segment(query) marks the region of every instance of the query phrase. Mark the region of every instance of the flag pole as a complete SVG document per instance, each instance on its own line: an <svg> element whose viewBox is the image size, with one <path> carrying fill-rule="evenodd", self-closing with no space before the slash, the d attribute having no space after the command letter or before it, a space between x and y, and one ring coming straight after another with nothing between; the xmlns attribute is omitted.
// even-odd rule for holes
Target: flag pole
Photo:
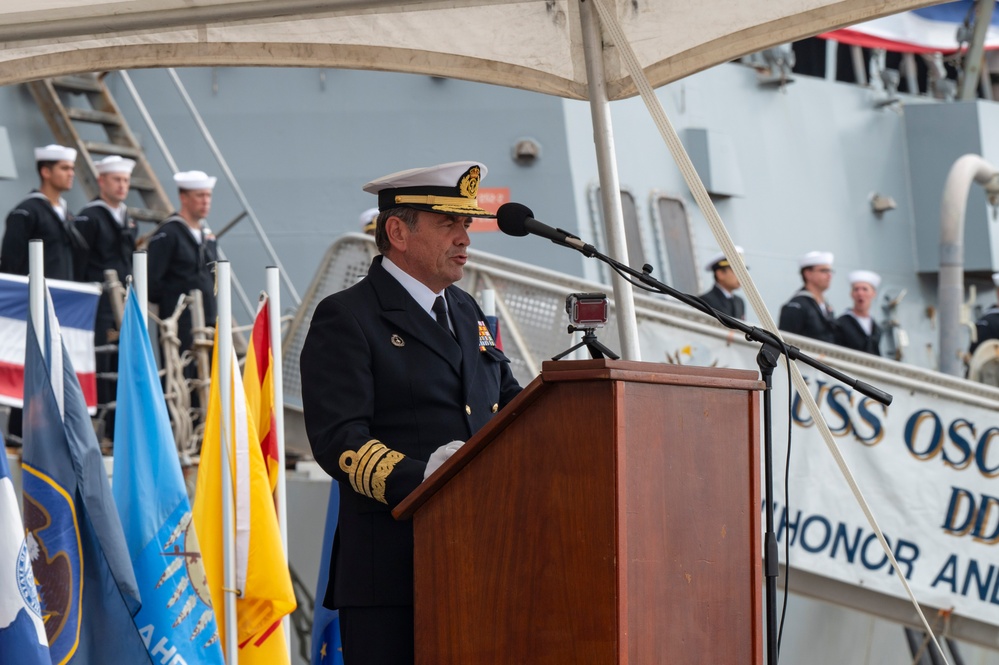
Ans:
<svg viewBox="0 0 999 665"><path fill-rule="evenodd" d="M283 353L281 331L280 268L270 265L266 270L266 289L268 297L269 318L268 318L272 357L271 376L273 383L273 424L276 434L278 471L276 493L276 508L283 549L286 561L290 562L288 550L285 456L284 404L283 393ZM291 654L290 633L290 616L286 615L283 620L286 645L290 660Z"/></svg>
<svg viewBox="0 0 999 665"><path fill-rule="evenodd" d="M36 336L40 343L43 357L47 354L44 342L45 300L44 258L44 252L43 241L38 239L29 240L29 312Z"/></svg>
<svg viewBox="0 0 999 665"><path fill-rule="evenodd" d="M231 308L231 267L228 261L217 262L218 343L217 347L221 406L220 430L221 438L221 456L223 524L224 582L223 588L224 618L226 637L224 648L227 665L237 665L239 660L236 604L238 593L236 581L233 490L230 447L232 428L232 367L231 363L232 343Z"/></svg>
<svg viewBox="0 0 999 665"><path fill-rule="evenodd" d="M139 305L143 321L148 326L148 303L147 268L147 254L145 250L140 250L133 253L133 286Z"/></svg>

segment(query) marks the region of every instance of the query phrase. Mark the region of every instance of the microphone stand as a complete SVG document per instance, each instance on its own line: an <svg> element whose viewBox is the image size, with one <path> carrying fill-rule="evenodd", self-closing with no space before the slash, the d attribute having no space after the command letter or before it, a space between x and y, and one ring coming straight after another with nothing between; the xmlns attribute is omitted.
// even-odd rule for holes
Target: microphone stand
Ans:
<svg viewBox="0 0 999 665"><path fill-rule="evenodd" d="M766 508L765 520L764 555L765 595L767 609L766 628L767 665L776 665L778 661L776 608L776 581L779 574L778 548L774 527L771 393L773 371L781 354L787 355L789 361L798 360L887 406L894 399L890 394L835 369L809 356L796 347L784 343L769 331L750 325L713 308L700 298L677 290L651 276L652 268L647 263L640 272L606 255L562 229L556 229L567 236L565 240L550 239L555 243L577 250L585 256L603 261L620 273L625 272L653 290L672 297L697 310L710 315L727 327L742 332L747 340L760 343L761 347L757 357L757 363L765 384L763 393L764 421L764 453Z"/></svg>

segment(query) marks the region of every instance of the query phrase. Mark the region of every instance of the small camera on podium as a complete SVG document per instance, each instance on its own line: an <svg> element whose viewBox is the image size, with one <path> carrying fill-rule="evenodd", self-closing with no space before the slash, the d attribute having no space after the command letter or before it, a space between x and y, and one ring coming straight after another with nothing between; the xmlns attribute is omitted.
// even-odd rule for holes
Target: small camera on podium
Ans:
<svg viewBox="0 0 999 665"><path fill-rule="evenodd" d="M602 327L607 323L609 314L609 307L606 294L602 293L572 293L567 296L565 307L571 323L573 327L584 329Z"/></svg>

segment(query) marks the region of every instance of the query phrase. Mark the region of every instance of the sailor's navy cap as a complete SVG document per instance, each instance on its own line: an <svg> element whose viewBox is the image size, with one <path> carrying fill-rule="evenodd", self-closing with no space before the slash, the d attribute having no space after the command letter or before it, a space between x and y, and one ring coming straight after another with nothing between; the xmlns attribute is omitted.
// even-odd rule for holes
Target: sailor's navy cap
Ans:
<svg viewBox="0 0 999 665"><path fill-rule="evenodd" d="M799 268L802 269L820 265L832 265L834 258L833 252L811 251L801 256L798 260Z"/></svg>
<svg viewBox="0 0 999 665"><path fill-rule="evenodd" d="M388 175L368 183L362 187L364 191L378 196L378 208L382 211L399 207L404 207L444 214L492 218L496 215L478 207L477 196L479 183L487 175L487 168L479 162L463 161L443 164L430 167L406 170Z"/></svg>
<svg viewBox="0 0 999 665"><path fill-rule="evenodd" d="M78 153L75 149L56 144L52 144L42 147L38 147L34 149L35 162L50 162L67 161L74 162Z"/></svg>
<svg viewBox="0 0 999 665"><path fill-rule="evenodd" d="M876 272L865 270L856 270L849 273L848 280L851 285L859 282L869 284L875 290L877 290L881 282L881 278Z"/></svg>
<svg viewBox="0 0 999 665"><path fill-rule="evenodd" d="M136 161L116 155L106 156L103 160L95 162L94 167L98 174L103 174L120 173L131 174L134 168Z"/></svg>
<svg viewBox="0 0 999 665"><path fill-rule="evenodd" d="M359 221L364 233L370 233L374 232L379 211L377 207L367 209L360 214Z"/></svg>
<svg viewBox="0 0 999 665"><path fill-rule="evenodd" d="M710 272L726 267L730 267L730 263L723 252L719 252L711 257L705 266L705 269ZM737 251L741 256L744 252L742 246L735 246Z"/></svg>
<svg viewBox="0 0 999 665"><path fill-rule="evenodd" d="M209 176L201 171L176 172L173 177L175 183L180 190L213 190L217 180L217 177Z"/></svg>

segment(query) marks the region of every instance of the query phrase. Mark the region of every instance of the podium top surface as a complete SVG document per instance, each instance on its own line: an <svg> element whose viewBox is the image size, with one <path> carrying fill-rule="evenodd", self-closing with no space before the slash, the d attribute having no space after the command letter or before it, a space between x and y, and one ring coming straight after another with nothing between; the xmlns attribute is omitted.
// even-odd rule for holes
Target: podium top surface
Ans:
<svg viewBox="0 0 999 665"><path fill-rule="evenodd" d="M487 446L551 386L565 382L599 381L643 383L750 391L764 390L765 385L755 370L713 368L603 359L547 361L543 363L541 373L523 391L492 419L433 474L392 510L395 519L409 519L431 497Z"/></svg>
<svg viewBox="0 0 999 665"><path fill-rule="evenodd" d="M569 361L545 361L542 365L541 377L544 382L551 383L562 381L604 380L711 387L721 387L748 390L763 390L765 386L757 370L750 370L692 366L619 360L596 359Z"/></svg>

